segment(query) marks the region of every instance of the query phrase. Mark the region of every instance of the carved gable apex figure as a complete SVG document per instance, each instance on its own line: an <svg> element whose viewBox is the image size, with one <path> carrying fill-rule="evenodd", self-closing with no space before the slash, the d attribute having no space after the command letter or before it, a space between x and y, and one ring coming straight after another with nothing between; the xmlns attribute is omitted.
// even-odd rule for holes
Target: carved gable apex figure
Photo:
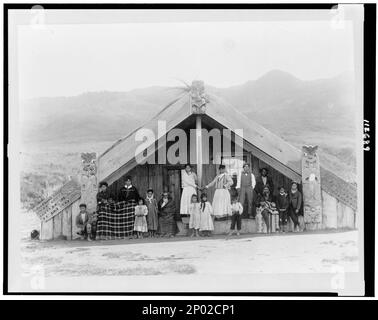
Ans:
<svg viewBox="0 0 378 320"><path fill-rule="evenodd" d="M191 99L191 105L193 113L205 113L206 111L206 105L209 101L208 97L205 92L205 89L204 82L199 80L196 80L192 82L192 84L190 93Z"/></svg>
<svg viewBox="0 0 378 320"><path fill-rule="evenodd" d="M92 152L93 153L81 153L82 165L83 174L89 177L89 176L96 175L96 153Z"/></svg>

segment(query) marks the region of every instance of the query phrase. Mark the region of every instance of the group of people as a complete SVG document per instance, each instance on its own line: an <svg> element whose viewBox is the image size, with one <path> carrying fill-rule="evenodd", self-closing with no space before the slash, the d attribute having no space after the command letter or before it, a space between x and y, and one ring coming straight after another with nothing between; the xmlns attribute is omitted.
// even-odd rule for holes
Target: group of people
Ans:
<svg viewBox="0 0 378 320"><path fill-rule="evenodd" d="M132 183L132 177L126 177L125 185L120 189L118 197L115 199L108 189L108 184L102 181L99 186L99 191L97 195L97 209L95 213L91 214L87 212L85 204L80 204L80 212L76 219L76 225L79 230L78 234L89 241L94 240L99 233L97 227L99 219L107 219L106 214L102 213L104 208L122 203L132 209L133 221L130 225L126 225L126 232L130 238L140 238L147 233L150 237L161 236L173 237L177 232L177 216L175 204L168 191L163 192L162 197L159 201L155 198L153 189L148 189L146 193L145 197L141 197L137 189Z"/></svg>
<svg viewBox="0 0 378 320"><path fill-rule="evenodd" d="M219 165L219 174L208 184L201 188L198 184L198 179L190 164L187 164L181 172L182 190L179 213L168 190L164 191L160 200L156 200L153 189L148 189L144 197L140 196L138 190L133 184L130 176L126 177L125 184L119 191L118 197L115 199L108 189L108 185L105 181L100 183L97 198L97 211L91 214L87 210L85 204L80 204L80 212L76 219L76 225L79 230L78 234L90 241L97 238L101 239L102 235L100 222L106 220L106 207L118 208L121 202L130 214L130 223L125 224L126 234L129 238L141 238L145 235L152 237L160 236L165 237L173 237L178 232L177 221L183 216L189 217L189 226L192 237L205 236L210 236L214 228L214 217L222 217L231 216L231 223L229 235L233 234L236 227L236 233L240 234L242 223L243 206L247 201L247 214L254 219L253 208L254 203L259 209L269 230L270 215L278 211L279 217L280 231L285 231L289 216L293 222L296 231L299 225L298 218L302 203L302 196L298 189L298 184L293 181L290 192L286 192L284 187L280 185L278 195L273 198L273 182L266 168L260 169L261 175L256 178L250 169L248 164L244 164L243 171L238 174L236 186L237 193L231 197L230 189L234 182L231 176L227 173L224 165ZM208 202L207 191L212 186L215 190L212 203ZM256 200L253 194L257 195ZM200 198L197 193L201 193Z"/></svg>
<svg viewBox="0 0 378 320"><path fill-rule="evenodd" d="M274 186L272 178L268 174L268 169L263 167L260 171L260 175L256 179L249 166L246 162L243 166L243 170L238 173L236 185L236 194L232 196L230 190L234 182L231 176L227 173L224 165L219 165L219 174L208 184L203 188L199 188L196 174L192 171L192 167L188 164L182 172L182 193L180 209L181 215L190 215L190 221L196 221L197 214L193 214L196 210L193 209L192 203L196 201L197 188L201 191L207 190L211 187L215 188L212 204L208 203L212 217L222 217L231 216L230 235L234 233L235 227L238 235L240 233L242 221L243 206L247 203L247 213L249 217L255 218L253 210L253 203L258 208L267 227L268 233L271 228L271 214L279 214L279 231L286 232L289 217L294 222L294 231L299 231L299 215L301 214L302 200L302 195L298 189L298 183L292 182L290 192L286 191L284 186L279 186L277 197L273 195ZM202 230L196 224L193 230ZM207 215L203 215L204 222L208 220ZM206 193L201 196L201 203L203 195L207 199ZM194 225L189 222L190 229ZM210 224L210 230L214 227ZM192 234L199 234L197 231Z"/></svg>

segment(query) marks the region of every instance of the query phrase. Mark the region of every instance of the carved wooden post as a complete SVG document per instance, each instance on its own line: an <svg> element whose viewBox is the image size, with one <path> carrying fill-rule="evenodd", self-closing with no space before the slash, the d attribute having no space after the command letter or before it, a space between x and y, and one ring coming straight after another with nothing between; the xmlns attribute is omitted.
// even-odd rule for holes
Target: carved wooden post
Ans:
<svg viewBox="0 0 378 320"><path fill-rule="evenodd" d="M192 113L197 115L196 118L196 158L197 170L198 184L200 188L202 185L202 174L203 170L202 165L203 161L202 146L202 114L206 114L206 105L209 101L208 97L205 92L204 82L200 80L196 80L192 82L190 94L190 105L192 109Z"/></svg>
<svg viewBox="0 0 378 320"><path fill-rule="evenodd" d="M81 153L82 165L82 171L80 175L81 193L81 203L85 203L87 206L87 210L90 214L96 211L97 203L96 196L98 191L97 176L96 177L97 172L96 153Z"/></svg>
<svg viewBox="0 0 378 320"><path fill-rule="evenodd" d="M317 152L318 146L302 146L302 181L303 191L304 213L304 222L307 230L312 230L321 229L322 225L322 211L321 190L320 171L320 167L319 158Z"/></svg>

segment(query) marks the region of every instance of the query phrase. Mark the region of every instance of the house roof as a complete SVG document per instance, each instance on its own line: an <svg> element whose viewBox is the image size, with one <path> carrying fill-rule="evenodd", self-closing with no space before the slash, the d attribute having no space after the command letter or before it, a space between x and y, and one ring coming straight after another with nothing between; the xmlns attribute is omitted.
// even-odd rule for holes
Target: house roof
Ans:
<svg viewBox="0 0 378 320"><path fill-rule="evenodd" d="M301 162L302 152L282 138L274 134L259 124L247 117L227 102L214 94L208 94L208 101L206 105L205 114L234 132L237 129L243 129L243 138L250 143L299 175L301 175ZM112 175L123 168L126 169L125 165L133 161L137 149L141 142L135 139L138 128L126 136L115 143L102 154L98 157L98 178L112 183ZM175 127L193 113L190 104L190 97L189 93L184 93L165 107L150 120L140 127L153 130L154 133L158 132L157 124L157 120L165 120L167 132ZM337 176L327 169L321 166L321 179L322 189L339 200L339 201L356 210L357 206L357 192L356 187ZM161 137L157 135L155 141ZM127 170L131 169L130 165Z"/></svg>

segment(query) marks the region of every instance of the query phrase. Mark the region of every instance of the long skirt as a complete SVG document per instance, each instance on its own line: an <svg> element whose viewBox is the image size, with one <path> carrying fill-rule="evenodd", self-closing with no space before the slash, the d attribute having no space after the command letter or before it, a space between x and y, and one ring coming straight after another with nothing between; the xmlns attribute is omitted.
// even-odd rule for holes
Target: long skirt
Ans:
<svg viewBox="0 0 378 320"><path fill-rule="evenodd" d="M226 189L216 189L215 193L214 194L213 201L212 205L215 218L216 217L224 217L232 214L231 209L231 200L229 191Z"/></svg>
<svg viewBox="0 0 378 320"><path fill-rule="evenodd" d="M154 204L150 205L149 202L147 205L148 209L147 222L148 230L152 231L156 231L158 228L158 213L155 205Z"/></svg>
<svg viewBox="0 0 378 320"><path fill-rule="evenodd" d="M164 235L175 235L177 232L177 224L174 215L171 215L167 216L159 217L159 234Z"/></svg>
<svg viewBox="0 0 378 320"><path fill-rule="evenodd" d="M198 211L196 212L192 212L191 216L190 214L189 224L189 228L192 229L200 229L200 221L201 217L199 212Z"/></svg>
<svg viewBox="0 0 378 320"><path fill-rule="evenodd" d="M201 212L200 221L200 231L213 231L214 229L213 221L211 216L210 213L205 211L206 212Z"/></svg>
<svg viewBox="0 0 378 320"><path fill-rule="evenodd" d="M134 231L141 232L146 232L148 231L147 227L147 223L146 218L145 216L136 216L135 219L134 227Z"/></svg>
<svg viewBox="0 0 378 320"><path fill-rule="evenodd" d="M196 194L197 196L197 192L195 188L190 186L186 187L184 187L182 192L180 204L180 214L182 215L186 215L190 214L189 211L189 207L191 202L191 198L193 194Z"/></svg>

